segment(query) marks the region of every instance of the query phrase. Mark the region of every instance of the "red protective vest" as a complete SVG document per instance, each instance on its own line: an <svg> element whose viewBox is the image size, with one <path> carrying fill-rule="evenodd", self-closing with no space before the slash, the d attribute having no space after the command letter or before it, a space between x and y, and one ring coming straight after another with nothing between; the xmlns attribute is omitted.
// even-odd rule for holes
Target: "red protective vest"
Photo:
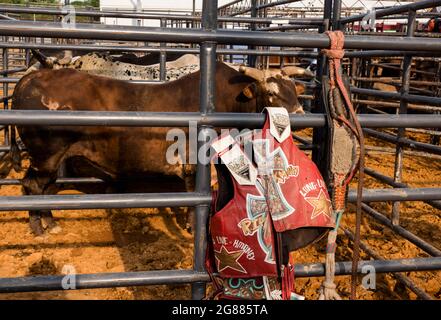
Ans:
<svg viewBox="0 0 441 320"><path fill-rule="evenodd" d="M335 224L331 203L326 186L315 164L297 147L292 139L289 116L285 108L266 108L267 119L263 129L242 134L234 138L230 135L225 135L217 140L212 145L217 154L216 160L221 159L223 164L216 164L220 174L219 166L225 166L223 171L228 173L224 180L229 178L233 190L223 190L226 186L221 185L214 204L215 211L210 220L211 250L211 266L224 280L229 279L236 279L236 284L250 285L251 278L257 278L255 286L262 287L269 277L278 277L284 271L279 259L277 233L307 227L334 228ZM216 212L216 206L223 192L233 192L231 199ZM262 276L265 281L259 281Z"/></svg>

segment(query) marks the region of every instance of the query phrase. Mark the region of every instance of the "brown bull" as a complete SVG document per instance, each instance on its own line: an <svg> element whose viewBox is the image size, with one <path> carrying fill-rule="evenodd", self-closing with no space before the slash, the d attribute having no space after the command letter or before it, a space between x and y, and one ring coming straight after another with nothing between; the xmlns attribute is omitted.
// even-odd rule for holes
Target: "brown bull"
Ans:
<svg viewBox="0 0 441 320"><path fill-rule="evenodd" d="M112 57L113 62L120 62L138 65L148 66L149 65L156 64L160 62L160 52L152 52L146 54L142 56L138 56L132 53L127 53L117 56ZM186 53L178 53L170 52L166 54L166 60L167 62L176 60L182 57Z"/></svg>
<svg viewBox="0 0 441 320"><path fill-rule="evenodd" d="M191 190L193 185L194 166L169 165L165 157L167 149L172 142L166 142L167 128L133 128L26 126L17 128L21 138L28 150L31 160L31 164L23 180L24 195L54 194L61 190L61 186L55 184L59 167L65 161L76 176L85 176L92 175L110 181L122 180L132 177L139 181L148 176L178 176L185 181L185 189ZM141 85L112 79L95 76L69 69L60 70L41 70L30 74L21 79L14 91L12 108L16 110L122 111L171 112L199 112L199 91L200 73L196 72L173 82L157 85L146 84ZM222 63L216 63L216 94L215 103L217 112L261 112L264 106L284 106L290 112L301 112L302 108L296 97L304 87L297 87L288 76L305 75L305 69L289 67L281 71L261 71L244 67L237 71ZM53 231L58 229L50 211L29 211L31 230L37 235L43 234L44 230Z"/></svg>

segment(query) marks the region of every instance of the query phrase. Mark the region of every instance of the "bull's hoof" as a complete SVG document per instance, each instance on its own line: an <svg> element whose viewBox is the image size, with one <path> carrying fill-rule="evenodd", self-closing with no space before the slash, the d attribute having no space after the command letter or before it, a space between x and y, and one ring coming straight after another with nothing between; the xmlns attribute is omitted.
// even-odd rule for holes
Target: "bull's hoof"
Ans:
<svg viewBox="0 0 441 320"><path fill-rule="evenodd" d="M43 228L40 220L36 221L32 221L30 222L30 226L31 232L32 232L34 236L38 237L42 237L44 234L44 230Z"/></svg>
<svg viewBox="0 0 441 320"><path fill-rule="evenodd" d="M180 228L181 227L182 229L186 229L187 225L187 221L186 217L182 214L176 214L176 221Z"/></svg>
<svg viewBox="0 0 441 320"><path fill-rule="evenodd" d="M55 221L52 215L42 215L41 220L43 229L50 232L52 230L58 227L58 225Z"/></svg>

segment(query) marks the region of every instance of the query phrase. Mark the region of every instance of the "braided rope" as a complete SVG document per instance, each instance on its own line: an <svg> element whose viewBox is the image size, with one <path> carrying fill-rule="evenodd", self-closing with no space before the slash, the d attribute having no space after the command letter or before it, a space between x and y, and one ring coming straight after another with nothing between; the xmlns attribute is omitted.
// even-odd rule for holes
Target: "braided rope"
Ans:
<svg viewBox="0 0 441 320"><path fill-rule="evenodd" d="M343 191L346 192L346 188L353 176L359 171L359 178L357 190L357 200L355 236L354 242L352 266L351 281L351 299L356 299L358 265L360 252L360 237L362 208L361 210L364 179L364 161L365 149L363 132L350 98L342 79L341 72L341 60L344 56L344 33L339 31L326 32L330 40L330 49L325 49L321 52L329 58L329 72L330 86L331 90L338 87L343 97L352 119L352 122L341 115L338 119L351 130L358 139L360 148L358 164L350 174L348 178L344 183L344 188L335 188L339 199ZM333 287L328 281L328 271L333 274L329 278L334 278L333 273L335 269L334 248L334 252L327 254L327 276L324 285L325 290L327 284L329 291ZM334 238L334 231L336 237L337 230L331 231L327 241L329 245Z"/></svg>

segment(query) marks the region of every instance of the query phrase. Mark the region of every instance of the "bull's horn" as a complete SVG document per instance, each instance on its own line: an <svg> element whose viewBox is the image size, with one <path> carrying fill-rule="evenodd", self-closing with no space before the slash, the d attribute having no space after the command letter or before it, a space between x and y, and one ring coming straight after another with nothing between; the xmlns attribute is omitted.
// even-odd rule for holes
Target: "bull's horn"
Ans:
<svg viewBox="0 0 441 320"><path fill-rule="evenodd" d="M314 73L309 70L300 67L294 66L287 66L289 67L284 67L282 70L282 74L289 77L290 76L295 76L314 77Z"/></svg>
<svg viewBox="0 0 441 320"><path fill-rule="evenodd" d="M264 79L264 72L258 69L253 68L244 66L240 66L239 69L240 72L254 79L259 81L263 81Z"/></svg>
<svg viewBox="0 0 441 320"><path fill-rule="evenodd" d="M31 49L31 52L34 57L39 61L44 68L53 68L53 61L43 54L40 51Z"/></svg>

